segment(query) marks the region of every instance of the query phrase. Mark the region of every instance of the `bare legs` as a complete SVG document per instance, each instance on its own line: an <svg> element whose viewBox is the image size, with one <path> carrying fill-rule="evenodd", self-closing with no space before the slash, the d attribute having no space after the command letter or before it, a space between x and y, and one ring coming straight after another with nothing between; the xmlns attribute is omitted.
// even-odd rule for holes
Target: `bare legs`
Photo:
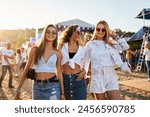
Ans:
<svg viewBox="0 0 150 117"><path fill-rule="evenodd" d="M108 91L105 93L95 93L94 96L96 100L121 100L121 99L120 95L119 90L110 90L112 91ZM106 94L107 94L107 95L106 96Z"/></svg>

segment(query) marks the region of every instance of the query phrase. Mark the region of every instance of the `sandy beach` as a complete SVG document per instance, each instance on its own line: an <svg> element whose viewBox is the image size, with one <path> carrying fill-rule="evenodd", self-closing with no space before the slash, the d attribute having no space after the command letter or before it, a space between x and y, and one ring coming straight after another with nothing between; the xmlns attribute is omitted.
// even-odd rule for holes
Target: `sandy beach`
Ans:
<svg viewBox="0 0 150 117"><path fill-rule="evenodd" d="M134 72L131 74L125 74L120 71L117 71L117 75L118 73L120 87L121 97L124 100L150 100L150 82L147 81L147 78L146 73L138 73ZM13 85L15 88L8 88L8 76L9 78L8 72L2 84L2 88L0 88L0 100L13 100L14 98L16 88L17 87L19 82L19 78L14 77L13 80ZM32 81L30 80L26 80L22 89L21 98L23 100L31 100L32 98ZM88 100L92 100L93 99L92 95L88 92ZM136 87L136 85L139 86L141 87ZM136 82L141 82L137 84ZM87 92L88 90L89 86L88 88L87 86ZM143 81L143 85L142 83Z"/></svg>

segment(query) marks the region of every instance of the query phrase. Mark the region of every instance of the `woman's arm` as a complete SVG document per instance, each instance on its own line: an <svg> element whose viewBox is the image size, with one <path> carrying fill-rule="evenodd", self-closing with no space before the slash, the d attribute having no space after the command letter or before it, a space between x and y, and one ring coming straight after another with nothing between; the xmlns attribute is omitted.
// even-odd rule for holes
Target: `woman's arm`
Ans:
<svg viewBox="0 0 150 117"><path fill-rule="evenodd" d="M89 60L88 62L89 58L89 54L88 56L89 53L85 53L90 51L85 50L88 48L84 47L83 46L82 55L83 55L81 59L81 64L80 69L81 67L81 72L79 74L77 79L75 80L82 80L85 76L88 70L89 69L85 67L89 67L89 63L88 64ZM87 63L88 65L86 65Z"/></svg>
<svg viewBox="0 0 150 117"><path fill-rule="evenodd" d="M91 66L90 68L91 64L91 60L90 53L89 44L86 44L86 45L85 49L86 47L85 52L84 63L84 67L86 74L87 76L90 69L91 72Z"/></svg>
<svg viewBox="0 0 150 117"><path fill-rule="evenodd" d="M33 65L35 54L36 49L37 48L33 47L30 52L28 61L21 75L20 81L18 87L16 91L16 94L15 99L20 99L20 91L24 82L26 78L27 73L32 65Z"/></svg>
<svg viewBox="0 0 150 117"><path fill-rule="evenodd" d="M64 95L64 91L63 78L62 73L61 62L62 56L61 51L57 51L57 56L56 69L56 74L59 80L60 85L61 89L61 99L64 100L65 99Z"/></svg>
<svg viewBox="0 0 150 117"><path fill-rule="evenodd" d="M86 73L85 69L82 69L82 70L79 74L76 80L82 80L86 74Z"/></svg>

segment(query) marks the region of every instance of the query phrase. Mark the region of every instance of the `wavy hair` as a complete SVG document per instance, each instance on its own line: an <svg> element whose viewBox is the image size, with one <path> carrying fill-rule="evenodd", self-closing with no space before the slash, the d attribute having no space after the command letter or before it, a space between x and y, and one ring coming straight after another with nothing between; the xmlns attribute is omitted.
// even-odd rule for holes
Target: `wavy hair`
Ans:
<svg viewBox="0 0 150 117"><path fill-rule="evenodd" d="M59 47L62 47L64 43L69 42L71 37L73 34L76 29L77 31L78 25L71 25L69 26L65 29L59 42Z"/></svg>

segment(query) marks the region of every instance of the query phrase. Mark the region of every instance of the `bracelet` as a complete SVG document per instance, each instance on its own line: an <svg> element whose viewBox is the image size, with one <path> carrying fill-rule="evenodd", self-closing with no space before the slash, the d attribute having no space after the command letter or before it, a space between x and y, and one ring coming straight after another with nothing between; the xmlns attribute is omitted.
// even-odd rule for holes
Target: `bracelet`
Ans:
<svg viewBox="0 0 150 117"><path fill-rule="evenodd" d="M21 89L17 88L19 89L16 89L16 92L19 93L21 92Z"/></svg>

